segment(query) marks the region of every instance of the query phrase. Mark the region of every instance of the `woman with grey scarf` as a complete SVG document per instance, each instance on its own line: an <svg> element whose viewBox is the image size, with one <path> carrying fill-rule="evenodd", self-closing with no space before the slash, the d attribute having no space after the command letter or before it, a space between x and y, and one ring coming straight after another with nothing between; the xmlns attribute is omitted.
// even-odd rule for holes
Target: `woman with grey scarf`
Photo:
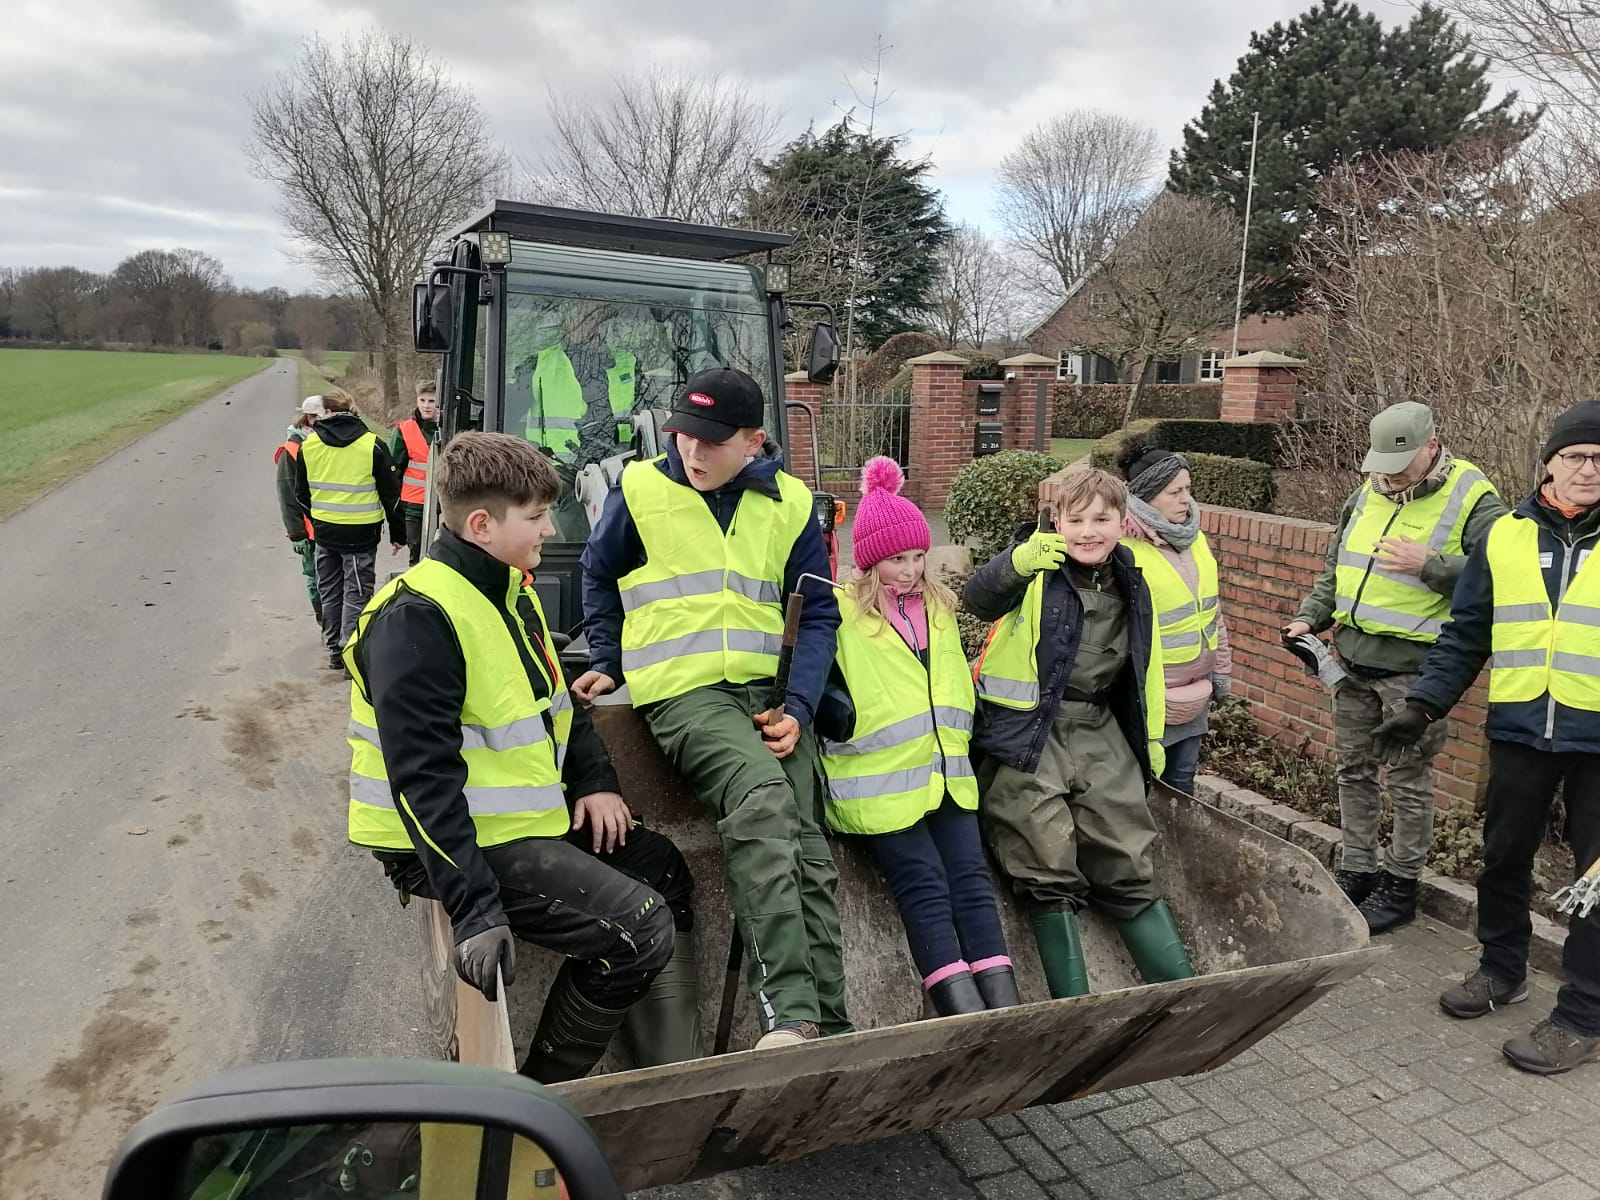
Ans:
<svg viewBox="0 0 1600 1200"><path fill-rule="evenodd" d="M1181 792L1192 794L1202 737L1211 705L1229 696L1232 656L1220 608L1217 566L1200 526L1200 508L1191 495L1191 476L1186 458L1173 452L1130 441L1118 456L1118 465L1128 484L1128 508L1125 539L1151 590L1161 639L1166 685L1165 769L1161 781Z"/></svg>

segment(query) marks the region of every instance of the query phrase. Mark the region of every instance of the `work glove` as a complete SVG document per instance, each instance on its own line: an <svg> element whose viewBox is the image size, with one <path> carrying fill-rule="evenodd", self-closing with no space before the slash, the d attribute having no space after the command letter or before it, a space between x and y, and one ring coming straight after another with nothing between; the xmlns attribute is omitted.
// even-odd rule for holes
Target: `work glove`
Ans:
<svg viewBox="0 0 1600 1200"><path fill-rule="evenodd" d="M1014 547L1011 552L1011 563L1017 573L1025 577L1038 573L1059 569L1066 560L1067 552L1065 539L1060 533L1039 531L1034 533L1024 542Z"/></svg>
<svg viewBox="0 0 1600 1200"><path fill-rule="evenodd" d="M490 1002L497 1000L497 966L501 977L508 986L515 979L515 959L514 942L509 926L502 925L493 927L470 937L459 943L456 949L456 968L460 977L483 993Z"/></svg>
<svg viewBox="0 0 1600 1200"><path fill-rule="evenodd" d="M1372 735L1375 753L1388 766L1396 766L1417 745L1433 721L1432 717L1418 705L1407 703L1401 710L1378 725Z"/></svg>
<svg viewBox="0 0 1600 1200"><path fill-rule="evenodd" d="M1331 693L1348 675L1329 650L1327 644L1313 634L1308 633L1292 637L1285 636L1282 641L1286 649L1303 663L1308 675L1317 677Z"/></svg>
<svg viewBox="0 0 1600 1200"><path fill-rule="evenodd" d="M310 538L301 538L291 539L291 548L300 553L310 542Z"/></svg>

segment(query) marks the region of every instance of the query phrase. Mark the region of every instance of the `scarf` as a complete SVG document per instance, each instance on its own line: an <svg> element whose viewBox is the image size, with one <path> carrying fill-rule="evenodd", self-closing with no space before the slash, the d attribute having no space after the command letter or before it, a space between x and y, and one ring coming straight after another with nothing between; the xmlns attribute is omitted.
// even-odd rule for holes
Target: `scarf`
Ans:
<svg viewBox="0 0 1600 1200"><path fill-rule="evenodd" d="M1589 510L1582 506L1572 506L1563 502L1556 496L1552 482L1547 482L1541 486L1539 493L1540 500L1548 507L1558 512L1570 521L1575 520Z"/></svg>
<svg viewBox="0 0 1600 1200"><path fill-rule="evenodd" d="M1431 491L1445 482L1454 464L1454 457L1447 447L1441 446L1436 462L1426 475L1416 482L1397 491L1386 490L1380 476L1374 473L1370 478L1375 491L1399 506L1410 502L1425 490Z"/></svg>
<svg viewBox="0 0 1600 1200"><path fill-rule="evenodd" d="M1128 509L1125 523L1129 534L1151 542L1164 542L1179 552L1187 550L1197 539L1201 531L1201 507L1191 499L1189 518L1181 524L1171 521L1143 500L1130 493L1128 497Z"/></svg>

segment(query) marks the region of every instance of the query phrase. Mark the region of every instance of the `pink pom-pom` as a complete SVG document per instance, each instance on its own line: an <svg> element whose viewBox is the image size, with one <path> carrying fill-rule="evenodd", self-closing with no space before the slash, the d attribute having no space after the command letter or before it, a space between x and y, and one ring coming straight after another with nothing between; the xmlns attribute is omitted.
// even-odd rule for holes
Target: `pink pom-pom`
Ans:
<svg viewBox="0 0 1600 1200"><path fill-rule="evenodd" d="M904 476L900 467L893 459L883 456L878 456L868 460L862 468L861 493L864 496L875 490L882 490L897 495L904 483Z"/></svg>

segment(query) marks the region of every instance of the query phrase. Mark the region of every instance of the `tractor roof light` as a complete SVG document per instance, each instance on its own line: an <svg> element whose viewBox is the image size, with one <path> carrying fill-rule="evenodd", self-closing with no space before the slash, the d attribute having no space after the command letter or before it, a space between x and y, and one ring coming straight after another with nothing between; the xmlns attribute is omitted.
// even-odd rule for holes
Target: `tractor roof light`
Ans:
<svg viewBox="0 0 1600 1200"><path fill-rule="evenodd" d="M479 234L478 240L480 259L484 266L504 266L512 261L511 236L507 231L486 231Z"/></svg>
<svg viewBox="0 0 1600 1200"><path fill-rule="evenodd" d="M770 263L765 267L766 285L767 290L770 294L779 295L786 293L789 289L790 281L790 267L786 264Z"/></svg>

